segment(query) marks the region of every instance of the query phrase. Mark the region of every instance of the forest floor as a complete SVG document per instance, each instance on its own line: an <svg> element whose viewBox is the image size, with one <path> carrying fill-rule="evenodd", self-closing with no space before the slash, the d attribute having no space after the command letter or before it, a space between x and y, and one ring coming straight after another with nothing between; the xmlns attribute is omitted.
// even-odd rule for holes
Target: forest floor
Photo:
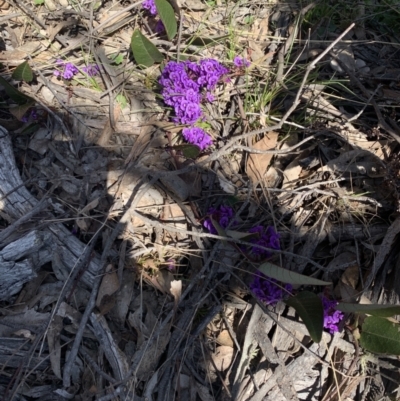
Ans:
<svg viewBox="0 0 400 401"><path fill-rule="evenodd" d="M197 0L172 1L178 32L173 36L162 12L154 15L139 2L68 0L0 0L0 195L0 257L2 261L0 291L0 399L8 400L177 400L204 401L309 400L334 401L399 399L400 367L394 340L393 351L371 354L359 344L357 321L352 313L345 313L335 332L325 329L318 343L301 311L280 300L303 292L339 301L399 305L400 283L397 234L400 230L400 32L400 4L399 0L302 2ZM188 120L188 110L169 106L160 76L182 60L192 61L191 79L199 66L214 74L217 63L222 72L215 83L200 87L198 128L206 132L207 145L191 146L185 133L192 120L175 121L181 111ZM328 286L316 286L312 280L285 278L279 269L332 283ZM175 91L186 67L168 78ZM168 30L160 30L160 17Z"/></svg>

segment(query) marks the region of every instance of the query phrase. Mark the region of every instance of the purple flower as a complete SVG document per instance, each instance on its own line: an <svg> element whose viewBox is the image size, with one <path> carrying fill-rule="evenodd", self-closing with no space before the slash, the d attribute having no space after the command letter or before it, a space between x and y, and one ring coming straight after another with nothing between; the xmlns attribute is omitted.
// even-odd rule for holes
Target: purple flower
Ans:
<svg viewBox="0 0 400 401"><path fill-rule="evenodd" d="M172 121L182 124L193 124L201 118L203 114L200 105L203 100L211 102L215 100L210 91L214 89L216 85L222 76L228 73L228 70L217 61L212 59L207 59L196 63L189 61L175 62L171 61L165 67L160 77L159 82L162 87L162 95L166 104L174 108L175 116Z"/></svg>
<svg viewBox="0 0 400 401"><path fill-rule="evenodd" d="M182 130L182 134L185 140L190 143L199 146L200 149L203 150L212 145L212 138L202 129L198 127L191 127L189 128L185 128Z"/></svg>
<svg viewBox="0 0 400 401"><path fill-rule="evenodd" d="M250 62L242 57L238 56L235 56L233 61L234 65L238 68L245 68L249 66L250 64Z"/></svg>
<svg viewBox="0 0 400 401"><path fill-rule="evenodd" d="M89 65L82 68L83 72L85 72L88 76L92 77L96 75L100 72L100 69L98 65L94 64L89 64Z"/></svg>
<svg viewBox="0 0 400 401"><path fill-rule="evenodd" d="M176 268L176 261L173 259L168 259L167 262L167 269L171 272L175 272Z"/></svg>
<svg viewBox="0 0 400 401"><path fill-rule="evenodd" d="M154 16L157 14L157 9L154 0L146 0L142 3L142 7L146 9L150 12L150 14Z"/></svg>
<svg viewBox="0 0 400 401"><path fill-rule="evenodd" d="M39 118L38 117L37 113L35 109L30 109L30 111L26 112L22 118L21 121L26 123L31 121L35 121Z"/></svg>
<svg viewBox="0 0 400 401"><path fill-rule="evenodd" d="M69 63L65 63L63 60L60 59L56 60L56 65L57 65L62 68L62 72L58 71L60 70L55 70L52 75L58 76L56 77L62 76L63 79L68 80L72 79L79 71L77 67L73 64L68 62Z"/></svg>
<svg viewBox="0 0 400 401"><path fill-rule="evenodd" d="M263 273L259 272L255 276L253 281L249 287L250 289L259 300L267 305L274 305L285 297L285 295L290 295L293 287L289 284L280 284L274 279L267 278Z"/></svg>
<svg viewBox="0 0 400 401"><path fill-rule="evenodd" d="M258 234L255 238L251 238L248 242L267 248L279 250L280 248L280 243L279 239L280 237L279 233L275 232L274 227L267 227L266 229L262 226L255 226L249 230L249 233L253 233ZM271 252L257 247L251 247L250 252L258 259L263 259L271 257Z"/></svg>
<svg viewBox="0 0 400 401"><path fill-rule="evenodd" d="M164 33L165 31L165 27L162 21L160 20L159 20L156 25L155 28L155 32L159 34Z"/></svg>
<svg viewBox="0 0 400 401"><path fill-rule="evenodd" d="M328 330L332 334L339 331L338 326L342 319L343 319L344 315L341 311L334 309L339 302L332 300L330 300L324 296L322 296L322 300L324 315L324 328Z"/></svg>
<svg viewBox="0 0 400 401"><path fill-rule="evenodd" d="M212 217L213 220L217 222L223 228L227 228L231 222L234 216L234 211L231 207L222 205L217 208L209 208L208 215ZM208 229L211 234L218 234L218 233L213 224L210 217L204 220L203 226ZM233 220L232 224L234 225L235 223Z"/></svg>

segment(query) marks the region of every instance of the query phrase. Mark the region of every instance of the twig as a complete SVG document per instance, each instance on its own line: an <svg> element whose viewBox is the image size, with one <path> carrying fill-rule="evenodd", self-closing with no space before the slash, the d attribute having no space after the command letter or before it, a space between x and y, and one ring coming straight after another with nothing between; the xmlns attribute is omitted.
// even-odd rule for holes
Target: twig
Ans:
<svg viewBox="0 0 400 401"><path fill-rule="evenodd" d="M381 112L379 107L375 101L370 94L370 93L361 82L349 68L336 56L333 53L332 55L349 76L352 81L356 84L366 97L369 97L369 101L373 107L377 116L378 120L378 124L380 128L381 128L391 135L399 144L400 142L400 137L386 122Z"/></svg>

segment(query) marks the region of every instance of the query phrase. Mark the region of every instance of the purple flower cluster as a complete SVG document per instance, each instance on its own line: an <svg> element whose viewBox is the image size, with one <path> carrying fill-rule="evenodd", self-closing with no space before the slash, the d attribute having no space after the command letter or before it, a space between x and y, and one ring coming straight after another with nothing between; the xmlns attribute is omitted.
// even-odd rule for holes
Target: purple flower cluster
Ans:
<svg viewBox="0 0 400 401"><path fill-rule="evenodd" d="M162 87L162 94L165 103L173 108L175 115L173 121L180 124L187 124L192 126L189 131L183 133L185 139L190 143L198 145L203 149L212 144L212 139L205 131L199 128L194 129L193 125L204 115L200 106L202 101L206 101L210 102L214 101L214 97L211 92L216 86L222 76L227 74L228 70L217 61L213 59L204 59L197 63L189 61L174 62L172 61L166 65L159 80L159 82Z"/></svg>
<svg viewBox="0 0 400 401"><path fill-rule="evenodd" d="M242 57L238 56L235 56L233 62L235 66L235 67L240 68L245 68L249 66L250 66L250 62Z"/></svg>
<svg viewBox="0 0 400 401"><path fill-rule="evenodd" d="M97 75L98 73L99 75L100 70L99 66L95 64L90 64L82 68L82 71L86 73L88 76L92 77Z"/></svg>
<svg viewBox="0 0 400 401"><path fill-rule="evenodd" d="M280 240L279 242L280 235L276 232L274 228L270 226L266 228L262 226L255 226L249 230L249 233L254 233L258 235L254 238L250 238L249 242L267 248L279 250L280 248ZM258 247L252 247L251 250L252 254L258 259L263 259L268 258L272 256L268 250L262 249Z"/></svg>
<svg viewBox="0 0 400 401"><path fill-rule="evenodd" d="M212 217L212 219L216 221L223 228L227 228L231 221L234 216L234 211L231 207L222 205L217 208L209 208L208 215ZM208 229L211 234L218 234L218 233L211 220L211 217L204 220L203 226ZM235 224L235 222L232 223Z"/></svg>
<svg viewBox="0 0 400 401"><path fill-rule="evenodd" d="M184 128L182 131L182 135L186 141L192 144L196 145L202 150L203 150L212 145L212 138L202 129L198 127L187 127L189 128Z"/></svg>
<svg viewBox="0 0 400 401"><path fill-rule="evenodd" d="M266 228L259 225L248 230L249 234L255 234L249 240L250 244L259 245L248 248L244 248L243 251L249 251L257 259L262 260L270 257L273 255L266 249L264 249L257 246L261 246L265 248L280 250L280 236L273 227L269 226ZM207 214L217 221L222 228L226 228L231 221L234 215L233 209L227 206L222 205L218 208L210 208ZM206 218L203 224L212 234L218 234L210 218ZM232 225L236 225L234 221Z"/></svg>
<svg viewBox="0 0 400 401"><path fill-rule="evenodd" d="M79 70L74 64L69 62L65 62L60 59L56 60L56 65L60 68L53 72L53 76L61 77L66 80L71 80L77 73L78 75ZM100 70L99 66L95 64L89 64L81 69L81 70L89 76L92 77L98 74Z"/></svg>
<svg viewBox="0 0 400 401"><path fill-rule="evenodd" d="M55 70L53 74L58 77L62 76L63 79L67 80L71 80L79 71L77 67L73 64L69 62L65 63L63 60L59 59L57 60L56 61L56 65L59 66L62 71L58 70Z"/></svg>
<svg viewBox="0 0 400 401"><path fill-rule="evenodd" d="M159 82L163 88L162 93L165 103L174 108L176 117L175 122L183 124L193 124L202 117L202 111L200 105L201 101L205 99L209 101L213 99L211 92L216 86L218 82L223 75L227 74L228 70L217 61L212 59L205 59L197 63L189 61L175 62L172 61L167 64L163 71ZM205 97L202 96L202 90L206 89Z"/></svg>
<svg viewBox="0 0 400 401"><path fill-rule="evenodd" d="M142 3L142 7L146 9L150 12L151 15L155 16L157 13L157 9L154 0L146 0Z"/></svg>
<svg viewBox="0 0 400 401"><path fill-rule="evenodd" d="M343 319L344 315L341 311L334 309L339 302L332 300L330 300L323 295L322 300L324 315L324 321L323 325L325 329L326 329L332 334L339 331L338 326L342 319Z"/></svg>
<svg viewBox="0 0 400 401"><path fill-rule="evenodd" d="M274 279L267 278L263 273L259 272L255 275L253 282L249 286L250 289L259 300L267 305L274 305L281 300L287 295L291 295L292 287L290 284L280 284Z"/></svg>

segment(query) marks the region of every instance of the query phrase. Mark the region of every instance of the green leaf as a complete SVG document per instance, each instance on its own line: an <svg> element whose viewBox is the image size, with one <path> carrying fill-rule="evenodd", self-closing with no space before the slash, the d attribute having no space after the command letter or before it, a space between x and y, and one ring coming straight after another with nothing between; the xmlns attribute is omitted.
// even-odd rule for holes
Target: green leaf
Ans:
<svg viewBox="0 0 400 401"><path fill-rule="evenodd" d="M309 332L310 336L312 340L318 343L322 339L323 323L323 308L321 299L315 294L311 292L307 291L302 291L297 295L288 299L285 303L293 307L299 315L303 321Z"/></svg>
<svg viewBox="0 0 400 401"><path fill-rule="evenodd" d="M190 39L189 40L189 44L192 45L202 47L212 46L216 46L222 42L229 38L229 35L217 35L219 36L208 37L204 37L194 36Z"/></svg>
<svg viewBox="0 0 400 401"><path fill-rule="evenodd" d="M217 235L224 237L226 237L226 235L225 231L215 219L211 216L210 215L210 219L213 225L217 232Z"/></svg>
<svg viewBox="0 0 400 401"><path fill-rule="evenodd" d="M258 233L241 232L233 230L226 230L226 235L231 238L241 240L247 240L258 237Z"/></svg>
<svg viewBox="0 0 400 401"><path fill-rule="evenodd" d="M123 54L119 53L120 54L115 54L112 58L112 62L116 64L117 65L121 64L123 61Z"/></svg>
<svg viewBox="0 0 400 401"><path fill-rule="evenodd" d="M18 66L17 66L12 75L13 79L22 81L22 80L29 83L33 80L33 72L27 61L25 61Z"/></svg>
<svg viewBox="0 0 400 401"><path fill-rule="evenodd" d="M366 318L362 326L362 330L360 339L360 343L362 347L371 352L383 354L400 355L400 326L396 323L394 323L384 318L371 316Z"/></svg>
<svg viewBox="0 0 400 401"><path fill-rule="evenodd" d="M331 283L303 275L283 268L268 262L267 262L258 267L260 271L269 277L273 278L282 282L294 285L322 285L320 286L330 285Z"/></svg>
<svg viewBox="0 0 400 401"><path fill-rule="evenodd" d="M124 109L128 104L127 99L121 94L120 94L116 96L116 100L121 108L122 109Z"/></svg>
<svg viewBox="0 0 400 401"><path fill-rule="evenodd" d="M34 99L22 93L17 89L15 88L10 84L4 78L0 76L0 85L2 85L3 86L6 93L14 102L20 105L24 105L30 102L34 103Z"/></svg>
<svg viewBox="0 0 400 401"><path fill-rule="evenodd" d="M172 40L175 36L177 32L177 24L173 8L170 3L166 0L155 0L156 7L159 15L164 26L169 40Z"/></svg>
<svg viewBox="0 0 400 401"><path fill-rule="evenodd" d="M173 147L174 150L181 151L184 157L188 158L189 159L196 159L200 153L200 149L197 145L187 144L183 144L181 145L177 145Z"/></svg>
<svg viewBox="0 0 400 401"><path fill-rule="evenodd" d="M393 305L371 304L361 304L347 303L341 302L334 308L343 312L348 313L361 313L379 317L388 317L400 314L400 306Z"/></svg>
<svg viewBox="0 0 400 401"><path fill-rule="evenodd" d="M141 66L148 67L152 66L156 62L160 62L165 58L158 50L154 44L142 34L139 30L135 30L132 35L131 42L131 49L134 57L137 64Z"/></svg>
<svg viewBox="0 0 400 401"><path fill-rule="evenodd" d="M40 128L40 124L36 123L31 123L21 131L20 135L29 135L36 132Z"/></svg>
<svg viewBox="0 0 400 401"><path fill-rule="evenodd" d="M34 0L34 5L40 5L44 4L44 0Z"/></svg>

